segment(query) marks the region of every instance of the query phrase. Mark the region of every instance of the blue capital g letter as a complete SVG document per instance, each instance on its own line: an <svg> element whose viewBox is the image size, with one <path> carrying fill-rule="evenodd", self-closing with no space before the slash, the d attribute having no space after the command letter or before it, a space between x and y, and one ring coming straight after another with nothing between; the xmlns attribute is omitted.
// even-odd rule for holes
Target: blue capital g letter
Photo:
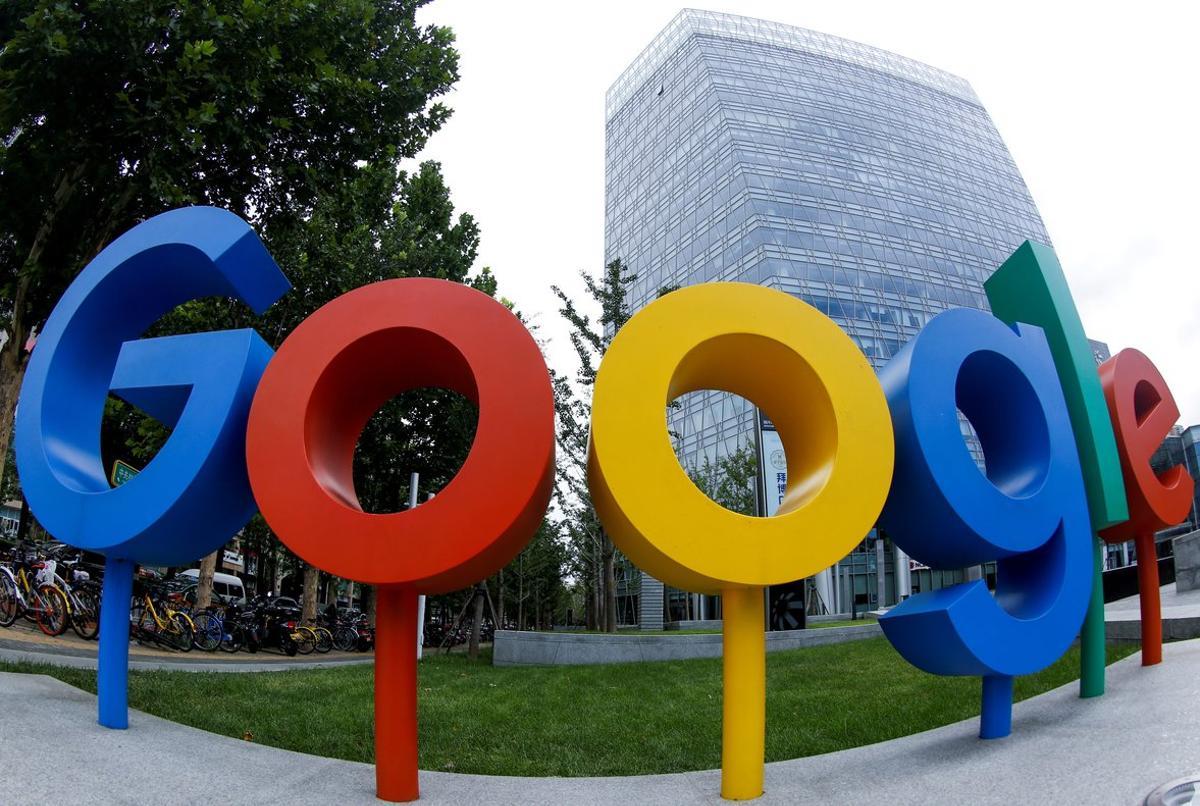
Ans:
<svg viewBox="0 0 1200 806"><path fill-rule="evenodd" d="M1087 607L1091 582L1091 535L1087 501L1070 420L1047 341L1041 328L1019 324L1013 329L983 312L958 308L935 317L879 374L892 413L896 442L896 463L892 488L879 523L905 552L934 568L956 569L992 560L998 560L995 598L980 579L912 597L880 619L885 635L908 661L931 674L983 676L982 738L1002 737L1011 731L1012 677L1037 671L1060 657L1078 633ZM974 463L960 429L959 409L975 428L985 457L985 473Z"/></svg>
<svg viewBox="0 0 1200 806"><path fill-rule="evenodd" d="M21 390L14 436L18 470L29 508L51 535L68 544L107 555L102 599L98 685L100 724L116 728L127 727L126 691L129 607L134 563L173 565L192 561L222 546L256 511L245 467L244 442L249 405L272 350L253 330L224 331L137 341L153 322L179 304L200 297L217 295L241 299L259 314L289 289L289 284L253 230L238 216L216 208L194 207L167 212L141 223L110 244L84 268L54 308L32 355ZM118 488L110 488L100 457L100 429L106 398L111 390L175 430L146 470Z"/></svg>

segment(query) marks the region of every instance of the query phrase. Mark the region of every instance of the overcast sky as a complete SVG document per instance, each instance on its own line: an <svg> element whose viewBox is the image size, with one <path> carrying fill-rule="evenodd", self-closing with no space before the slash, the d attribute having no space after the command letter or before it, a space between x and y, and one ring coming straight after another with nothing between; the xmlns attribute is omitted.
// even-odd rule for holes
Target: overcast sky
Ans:
<svg viewBox="0 0 1200 806"><path fill-rule="evenodd" d="M1052 237L1089 335L1108 342L1113 352L1137 346L1157 364L1177 397L1184 424L1200 423L1200 338L1197 333L1200 266L1194 244L1200 228L1200 162L1196 122L1200 62L1195 4L1121 3L1122 14L1103 12L1106 4L917 2L771 2L763 1L696 6L806 27L893 51L962 76L972 84L1015 158ZM453 27L461 55L461 81L447 99L455 114L421 156L441 161L457 207L476 216L483 232L480 264L491 266L503 293L539 324L553 365L570 372L575 365L548 286L554 282L581 294L578 270L596 271L603 263L604 169L604 94L610 84L682 7L674 2L481 2L477 0L438 0L420 11L421 20Z"/></svg>

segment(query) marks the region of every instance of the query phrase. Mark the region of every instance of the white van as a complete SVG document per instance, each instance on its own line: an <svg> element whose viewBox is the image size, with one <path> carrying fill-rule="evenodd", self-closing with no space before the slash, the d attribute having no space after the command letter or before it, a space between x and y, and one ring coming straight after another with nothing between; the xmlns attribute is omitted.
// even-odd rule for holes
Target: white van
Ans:
<svg viewBox="0 0 1200 806"><path fill-rule="evenodd" d="M238 604L245 604L245 590L242 580L236 576L216 571L213 578L213 592L227 602ZM180 573L180 577L186 577L198 583L199 575L199 569L189 569Z"/></svg>

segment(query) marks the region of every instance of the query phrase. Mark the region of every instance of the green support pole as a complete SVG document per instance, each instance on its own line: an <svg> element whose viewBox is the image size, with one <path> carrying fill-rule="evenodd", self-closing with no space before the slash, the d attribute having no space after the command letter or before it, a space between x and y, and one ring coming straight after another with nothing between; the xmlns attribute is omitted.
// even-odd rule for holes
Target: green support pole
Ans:
<svg viewBox="0 0 1200 806"><path fill-rule="evenodd" d="M1123 478L1113 430L1094 358L1062 269L1052 248L1026 240L984 284L993 313L1008 324L1019 322L1039 326L1045 331L1067 405L1080 458L1095 539L1093 590L1081 632L1080 697L1095 697L1104 693L1105 641L1102 572L1103 545L1098 536L1100 530L1129 519Z"/></svg>
<svg viewBox="0 0 1200 806"><path fill-rule="evenodd" d="M1102 575L1104 548L1104 542L1096 537L1094 541L1093 560L1093 586L1091 598L1081 633L1080 698L1086 698L1102 696L1105 690L1105 629Z"/></svg>

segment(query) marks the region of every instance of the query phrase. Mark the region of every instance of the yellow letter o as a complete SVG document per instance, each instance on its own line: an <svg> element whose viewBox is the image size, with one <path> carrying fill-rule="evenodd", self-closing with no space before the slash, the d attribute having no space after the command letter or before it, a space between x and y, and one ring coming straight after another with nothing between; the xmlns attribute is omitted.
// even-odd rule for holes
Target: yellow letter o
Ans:
<svg viewBox="0 0 1200 806"><path fill-rule="evenodd" d="M802 301L780 291L744 283L709 283L680 289L653 302L632 317L613 340L601 364L595 382L589 452L589 486L596 511L612 540L637 566L676 588L714 594L732 587L760 587L808 577L845 557L872 527L888 494L895 448L888 406L873 369L857 346L832 320ZM763 409L775 424L787 455L788 485L783 505L772 518L755 518L724 509L696 487L677 461L668 433L666 404L682 394L708 388L744 396Z"/></svg>

